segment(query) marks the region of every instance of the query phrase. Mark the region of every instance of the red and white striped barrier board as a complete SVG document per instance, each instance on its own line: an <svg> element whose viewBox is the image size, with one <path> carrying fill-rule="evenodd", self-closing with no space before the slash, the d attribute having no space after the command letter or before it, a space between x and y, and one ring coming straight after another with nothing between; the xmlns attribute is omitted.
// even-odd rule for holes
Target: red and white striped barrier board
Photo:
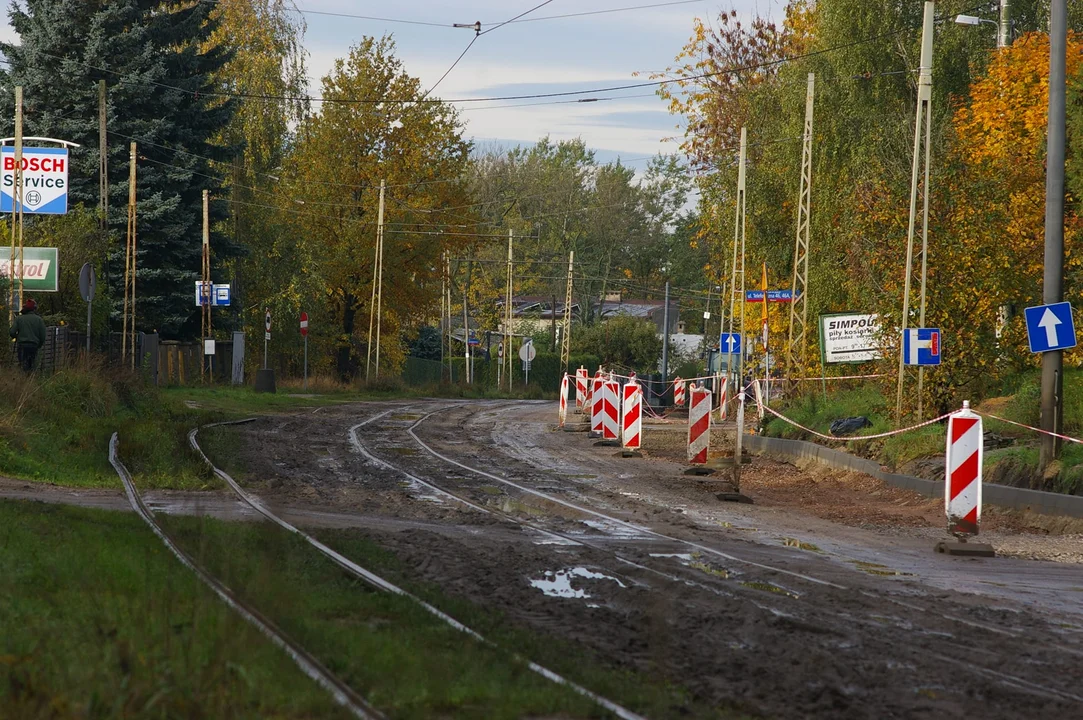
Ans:
<svg viewBox="0 0 1083 720"><path fill-rule="evenodd" d="M590 408L591 416L591 433L600 435L602 431L602 410L604 394L602 388L605 381L600 372L591 382Z"/></svg>
<svg viewBox="0 0 1083 720"><path fill-rule="evenodd" d="M688 461L692 464L705 464L707 460L711 422L711 392L701 386L693 385L690 390L691 401L689 411L688 440Z"/></svg>
<svg viewBox="0 0 1083 720"><path fill-rule="evenodd" d="M620 386L616 380L608 380L603 383L602 394L603 398L602 407L602 436L604 440L616 440L619 436L620 427L619 408Z"/></svg>
<svg viewBox="0 0 1083 720"><path fill-rule="evenodd" d="M560 393L558 411L558 423L561 428L565 426L567 415L567 405L569 386L569 377L567 373L564 373L560 386Z"/></svg>
<svg viewBox="0 0 1083 720"><path fill-rule="evenodd" d="M728 377L724 377L720 379L719 406L719 421L726 421L727 409Z"/></svg>
<svg viewBox="0 0 1083 720"><path fill-rule="evenodd" d="M636 450L641 447L642 435L641 429L642 423L642 391L638 383L631 381L624 385L623 390L621 437L622 441L622 448L629 450Z"/></svg>
<svg viewBox="0 0 1083 720"><path fill-rule="evenodd" d="M684 407L686 402L685 399L686 392L685 381L678 377L673 380L674 402L675 406L680 407Z"/></svg>
<svg viewBox="0 0 1083 720"><path fill-rule="evenodd" d="M964 401L963 409L950 415L948 421L946 456L945 503L949 532L958 535L977 535L980 520L982 491L983 448L982 418L970 410L968 401Z"/></svg>
<svg viewBox="0 0 1083 720"><path fill-rule="evenodd" d="M576 401L575 412L580 414L584 412L589 394L589 380L587 371L585 367L580 367L576 372Z"/></svg>

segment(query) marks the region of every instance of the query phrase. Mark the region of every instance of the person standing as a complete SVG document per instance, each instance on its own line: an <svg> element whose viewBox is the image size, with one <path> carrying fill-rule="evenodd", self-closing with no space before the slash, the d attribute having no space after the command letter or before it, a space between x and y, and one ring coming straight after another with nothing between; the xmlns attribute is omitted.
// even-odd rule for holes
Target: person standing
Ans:
<svg viewBox="0 0 1083 720"><path fill-rule="evenodd" d="M38 352L45 342L46 338L46 327L44 321L36 312L37 305L34 300L28 298L24 303L21 313L17 316L9 332L10 336L15 339L16 343L18 359L23 370L28 374L33 372Z"/></svg>

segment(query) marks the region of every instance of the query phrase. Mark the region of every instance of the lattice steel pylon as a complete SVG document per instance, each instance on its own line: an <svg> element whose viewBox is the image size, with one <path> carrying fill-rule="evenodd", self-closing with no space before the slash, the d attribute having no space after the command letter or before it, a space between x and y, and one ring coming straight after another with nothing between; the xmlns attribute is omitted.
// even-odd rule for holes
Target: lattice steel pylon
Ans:
<svg viewBox="0 0 1083 720"><path fill-rule="evenodd" d="M802 160L800 177L796 234L791 288L792 292L787 349L787 371L791 378L800 367L803 371L807 341L808 280L812 170L812 141L814 106L814 74L809 72L807 88L803 140Z"/></svg>
<svg viewBox="0 0 1083 720"><path fill-rule="evenodd" d="M564 311L563 328L561 343L561 364L564 373L568 371L570 352L570 340L571 318L572 296L573 285L574 251L570 251L569 256L567 282ZM553 308L554 314L556 309Z"/></svg>

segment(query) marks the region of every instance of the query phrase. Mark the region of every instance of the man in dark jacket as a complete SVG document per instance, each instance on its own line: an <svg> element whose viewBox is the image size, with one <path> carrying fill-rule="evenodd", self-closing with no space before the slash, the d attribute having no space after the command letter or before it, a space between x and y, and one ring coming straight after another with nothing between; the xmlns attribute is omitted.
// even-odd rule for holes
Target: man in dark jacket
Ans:
<svg viewBox="0 0 1083 720"><path fill-rule="evenodd" d="M46 338L46 327L44 321L36 312L36 302L32 299L27 299L24 303L21 313L17 316L9 332L10 336L16 340L18 359L23 369L27 374L33 371L39 349L44 345Z"/></svg>

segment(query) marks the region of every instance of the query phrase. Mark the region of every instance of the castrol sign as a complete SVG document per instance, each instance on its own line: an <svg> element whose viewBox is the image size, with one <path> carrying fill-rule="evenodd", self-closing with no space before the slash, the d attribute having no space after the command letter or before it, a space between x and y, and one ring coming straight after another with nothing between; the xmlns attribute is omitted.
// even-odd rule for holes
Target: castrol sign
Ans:
<svg viewBox="0 0 1083 720"><path fill-rule="evenodd" d="M58 253L57 248L25 247L21 257L16 250L14 281L17 285L21 276L24 292L58 292ZM7 280L12 278L10 254L6 251L0 251L0 278Z"/></svg>
<svg viewBox="0 0 1083 720"><path fill-rule="evenodd" d="M67 210L68 182L68 167L69 161L67 148L23 147L21 163L22 173L22 209L24 213L47 214L65 214ZM11 212L13 207L13 196L15 192L15 149L11 146L2 146L0 154L0 212Z"/></svg>

